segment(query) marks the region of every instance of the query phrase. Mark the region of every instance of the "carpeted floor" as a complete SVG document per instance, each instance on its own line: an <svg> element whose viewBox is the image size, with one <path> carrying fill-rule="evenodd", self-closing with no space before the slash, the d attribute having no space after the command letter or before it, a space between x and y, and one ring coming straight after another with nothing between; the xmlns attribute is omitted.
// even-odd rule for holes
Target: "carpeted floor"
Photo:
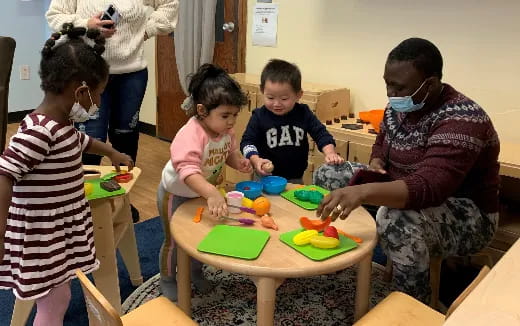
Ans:
<svg viewBox="0 0 520 326"><path fill-rule="evenodd" d="M293 279L286 280L277 290L275 318L275 325L290 326L309 325L323 326L330 325L351 325L353 321L353 312L355 293L356 268L349 268L338 273L307 278ZM254 284L245 276L218 270L209 266L204 266L205 277L214 283L215 287L211 292L204 294L194 291L192 302L192 317L201 325L256 325L256 289ZM160 295L159 280L159 274L149 280L130 295L123 305L124 311L129 311L149 300ZM372 285L370 304L375 305L391 292L391 288L389 284L382 281L383 266L373 262Z"/></svg>

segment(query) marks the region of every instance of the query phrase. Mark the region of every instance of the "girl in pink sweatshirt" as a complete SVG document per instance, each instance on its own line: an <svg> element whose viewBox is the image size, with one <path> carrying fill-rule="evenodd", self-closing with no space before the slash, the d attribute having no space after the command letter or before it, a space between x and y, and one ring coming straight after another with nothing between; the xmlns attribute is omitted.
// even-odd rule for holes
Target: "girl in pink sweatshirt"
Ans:
<svg viewBox="0 0 520 326"><path fill-rule="evenodd" d="M162 293L173 301L177 301L176 264L176 251L169 230L172 215L179 206L187 200L201 196L207 199L207 211L214 217L219 217L228 213L225 199L216 188L217 182L225 164L244 173L253 172L250 162L241 155L232 129L241 106L246 104L247 99L240 87L224 70L211 64L203 64L191 78L188 90L190 94L181 107L191 118L177 133L170 147L171 156L163 170L157 196L157 204L163 223L165 237L160 254L161 282ZM192 260L192 279L195 286L199 291L206 291L212 287L202 276L202 263ZM167 214L163 213L162 205L168 205Z"/></svg>

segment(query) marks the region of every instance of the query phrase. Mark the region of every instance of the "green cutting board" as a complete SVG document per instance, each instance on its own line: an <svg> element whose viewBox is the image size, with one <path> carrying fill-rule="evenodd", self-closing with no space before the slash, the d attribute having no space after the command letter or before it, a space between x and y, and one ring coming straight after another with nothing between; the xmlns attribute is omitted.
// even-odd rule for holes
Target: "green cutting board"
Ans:
<svg viewBox="0 0 520 326"><path fill-rule="evenodd" d="M288 200L305 209L310 210L316 210L319 205L320 204L316 204L309 202L311 201L302 201L296 198L294 194L295 191L300 190L316 190L323 194L324 195L328 195L329 191L321 187L314 185L309 185L307 186L291 190L281 193L282 197Z"/></svg>
<svg viewBox="0 0 520 326"><path fill-rule="evenodd" d="M293 241L293 237L300 232L304 231L305 229L301 228L287 232L280 235L279 238L282 242L293 248L305 256L313 260L318 261L324 260L351 250L357 247L357 243L350 239L339 234L340 243L338 247L329 249L324 249L315 247L310 244L305 245L301 246L295 245Z"/></svg>
<svg viewBox="0 0 520 326"><path fill-rule="evenodd" d="M86 198L89 200L110 197L125 194L126 190L122 187L118 190L111 192L105 190L105 189L101 188L100 183L104 181L102 178L100 178L96 179L86 180L85 183L89 183L93 185L93 192L89 194Z"/></svg>
<svg viewBox="0 0 520 326"><path fill-rule="evenodd" d="M255 229L250 229L245 227L225 225L218 225L213 228L199 244L197 248L200 251L215 254L239 258L246 259L255 259L259 256L270 236L269 232Z"/></svg>

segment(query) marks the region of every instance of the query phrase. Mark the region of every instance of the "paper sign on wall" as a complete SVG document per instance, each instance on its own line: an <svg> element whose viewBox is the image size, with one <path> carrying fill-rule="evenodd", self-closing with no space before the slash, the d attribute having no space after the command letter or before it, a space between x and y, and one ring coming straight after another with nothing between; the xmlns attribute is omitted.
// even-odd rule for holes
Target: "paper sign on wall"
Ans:
<svg viewBox="0 0 520 326"><path fill-rule="evenodd" d="M255 6L254 13L253 25L252 32L253 30L252 41L253 45L260 46L268 46L275 47L277 43L277 28L278 8L278 4L257 3Z"/></svg>

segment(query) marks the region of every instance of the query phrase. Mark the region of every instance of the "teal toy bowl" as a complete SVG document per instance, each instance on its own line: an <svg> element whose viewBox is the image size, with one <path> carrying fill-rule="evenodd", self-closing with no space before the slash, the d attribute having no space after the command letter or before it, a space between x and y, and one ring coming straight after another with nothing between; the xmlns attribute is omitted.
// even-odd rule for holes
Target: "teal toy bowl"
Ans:
<svg viewBox="0 0 520 326"><path fill-rule="evenodd" d="M277 176L265 176L267 177L263 177L260 181L263 185L263 191L267 193L268 194L279 194L285 190L287 183L287 179Z"/></svg>
<svg viewBox="0 0 520 326"><path fill-rule="evenodd" d="M262 183L254 181L244 181L236 184L235 189L236 187L236 191L239 191L243 193L245 197L251 199L255 199L261 195L263 186Z"/></svg>

